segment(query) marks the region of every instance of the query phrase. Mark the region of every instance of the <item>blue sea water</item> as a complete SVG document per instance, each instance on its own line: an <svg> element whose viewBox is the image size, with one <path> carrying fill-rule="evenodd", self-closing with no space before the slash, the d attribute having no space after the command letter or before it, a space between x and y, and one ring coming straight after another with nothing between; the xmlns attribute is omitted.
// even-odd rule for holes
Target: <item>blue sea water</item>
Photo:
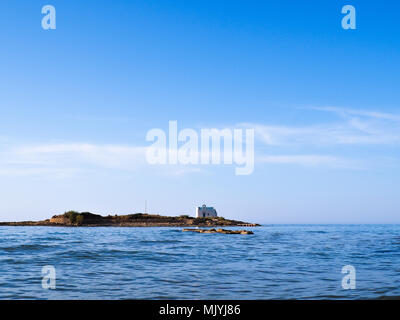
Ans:
<svg viewBox="0 0 400 320"><path fill-rule="evenodd" d="M184 232L179 228L137 228L99 227L83 228L45 227L0 227L0 299L356 299L393 297L400 296L400 225L268 225L249 229L254 230L254 235L203 234ZM53 265L56 271L56 290L42 289L42 268L46 265ZM346 264L356 268L356 289L344 290L342 286L342 268Z"/></svg>

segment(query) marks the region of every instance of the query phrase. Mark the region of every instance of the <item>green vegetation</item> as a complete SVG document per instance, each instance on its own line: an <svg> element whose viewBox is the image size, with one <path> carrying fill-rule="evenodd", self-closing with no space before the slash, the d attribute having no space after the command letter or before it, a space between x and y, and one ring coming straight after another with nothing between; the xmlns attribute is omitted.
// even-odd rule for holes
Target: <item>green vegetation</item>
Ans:
<svg viewBox="0 0 400 320"><path fill-rule="evenodd" d="M76 216L75 221L76 224L78 225L82 225L84 220L84 216L82 214L78 214L80 215Z"/></svg>
<svg viewBox="0 0 400 320"><path fill-rule="evenodd" d="M130 214L128 215L129 219L136 219L143 218L149 215L147 214L140 213L136 213L134 214Z"/></svg>
<svg viewBox="0 0 400 320"><path fill-rule="evenodd" d="M64 213L64 216L69 219L70 223L74 224L77 223L77 217L81 215L79 212L73 211L69 211ZM82 220L83 222L83 218L82 216Z"/></svg>
<svg viewBox="0 0 400 320"><path fill-rule="evenodd" d="M78 225L82 225L83 224L85 220L92 219L96 219L101 218L101 216L88 212L84 212L80 213L76 211L67 211L69 212L65 212L64 215L69 221L72 224Z"/></svg>

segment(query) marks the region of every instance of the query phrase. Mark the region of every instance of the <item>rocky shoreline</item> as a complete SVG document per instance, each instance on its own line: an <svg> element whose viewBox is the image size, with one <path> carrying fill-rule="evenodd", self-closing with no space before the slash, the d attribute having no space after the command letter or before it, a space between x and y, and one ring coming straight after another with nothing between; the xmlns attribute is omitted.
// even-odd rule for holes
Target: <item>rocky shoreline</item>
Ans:
<svg viewBox="0 0 400 320"><path fill-rule="evenodd" d="M186 215L176 216L164 216L152 214L147 214L139 213L127 215L113 215L103 216L87 212L82 212L70 211L60 215L56 215L49 219L38 221L8 222L0 222L0 226L32 226L87 227L174 227L222 227L233 226L252 227L259 226L258 224L226 219L222 217L202 218L194 218Z"/></svg>

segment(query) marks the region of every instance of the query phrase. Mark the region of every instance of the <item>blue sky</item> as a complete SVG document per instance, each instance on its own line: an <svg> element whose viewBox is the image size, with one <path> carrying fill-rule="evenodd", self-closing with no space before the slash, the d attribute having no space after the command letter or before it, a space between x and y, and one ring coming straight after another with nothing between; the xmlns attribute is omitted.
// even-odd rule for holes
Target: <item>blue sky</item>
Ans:
<svg viewBox="0 0 400 320"><path fill-rule="evenodd" d="M400 57L399 22L400 4L395 1L107 1L39 1L3 0L0 4L0 221L40 219L72 209L104 214L142 212L147 199L149 211L166 215L194 214L195 205L214 205L221 216L265 223L400 223L399 187L400 169ZM235 176L233 166L152 166L146 163L142 151L149 144L145 139L147 131L153 128L167 129L169 120L177 120L179 128L255 128L255 172L248 176ZM57 9L57 29L46 31L41 28L41 7L52 4ZM357 30L341 29L341 7L349 3L356 8Z"/></svg>

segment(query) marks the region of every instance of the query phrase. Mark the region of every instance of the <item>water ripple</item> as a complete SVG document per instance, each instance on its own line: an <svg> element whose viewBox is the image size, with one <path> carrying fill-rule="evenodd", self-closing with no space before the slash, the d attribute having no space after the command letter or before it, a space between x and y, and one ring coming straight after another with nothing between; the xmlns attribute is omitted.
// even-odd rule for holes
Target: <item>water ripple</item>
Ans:
<svg viewBox="0 0 400 320"><path fill-rule="evenodd" d="M372 298L387 299L400 297L400 225L270 225L251 229L256 233L250 236L208 235L193 233L182 233L180 228L57 228L35 227L0 227L0 299L224 299L347 299ZM352 264L357 270L357 290L343 290L341 286L343 265ZM41 271L44 264L56 267L57 290L44 290L41 285L42 277Z"/></svg>

